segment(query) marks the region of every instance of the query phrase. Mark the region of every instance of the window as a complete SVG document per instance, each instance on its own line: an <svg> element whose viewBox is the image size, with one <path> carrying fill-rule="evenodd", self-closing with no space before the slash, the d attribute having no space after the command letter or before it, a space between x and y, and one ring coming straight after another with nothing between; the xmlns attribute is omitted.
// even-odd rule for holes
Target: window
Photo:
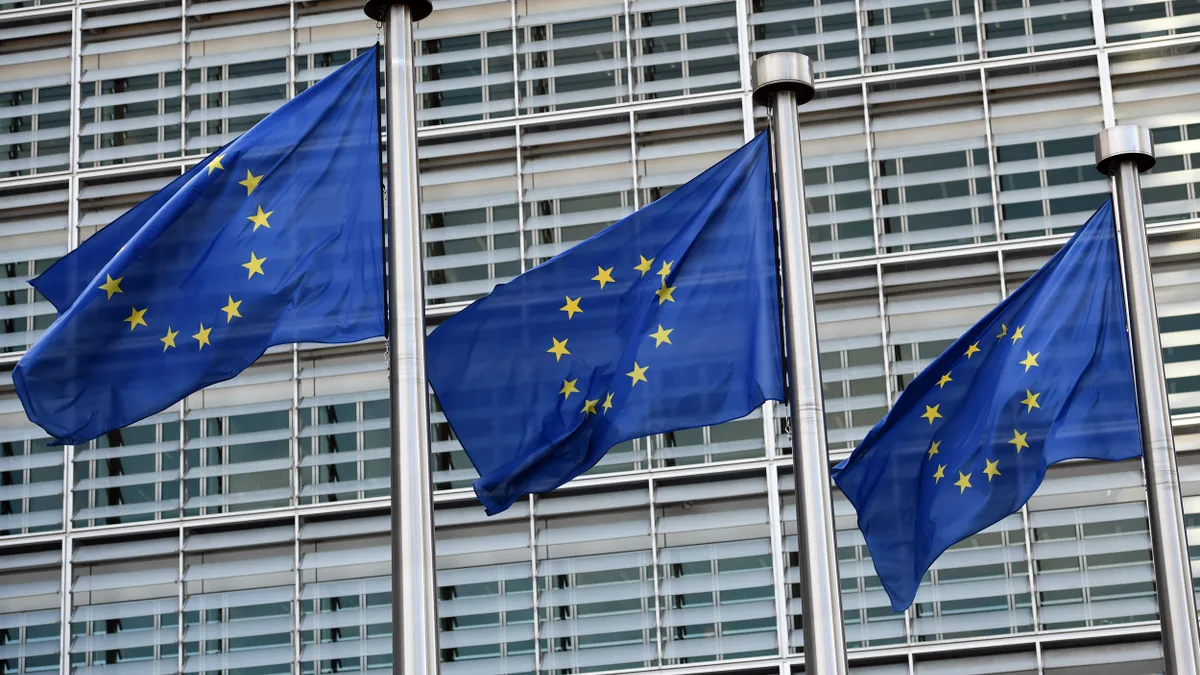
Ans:
<svg viewBox="0 0 1200 675"><path fill-rule="evenodd" d="M568 673L577 669L590 671L649 667L657 664L656 603L654 597L654 573L648 491L643 488L598 494L561 494L537 500L536 536L539 637L543 671Z"/></svg>
<svg viewBox="0 0 1200 675"><path fill-rule="evenodd" d="M197 515L284 506L291 504L292 430L293 382L291 365L251 367L233 379L193 394L186 400L185 427L184 515Z"/></svg>
<svg viewBox="0 0 1200 675"><path fill-rule="evenodd" d="M79 546L74 551L71 626L72 634L71 659L76 672L97 675L120 668L120 664L135 664L152 672L174 671L177 667L179 619L179 538L173 537L113 541Z"/></svg>
<svg viewBox="0 0 1200 675"><path fill-rule="evenodd" d="M117 164L135 160L156 159L179 156L182 150L180 128L182 120L181 108L182 76L180 70L181 10L178 4L158 2L85 12L82 23L86 35L82 48L81 91L80 164L89 167Z"/></svg>
<svg viewBox="0 0 1200 675"><path fill-rule="evenodd" d="M504 131L491 134L476 134L424 141L419 150L421 162L420 181L425 229L424 233L426 286L425 296L427 304L435 305L476 299L487 293L497 284L509 281L522 271L519 233L517 151L514 132Z"/></svg>
<svg viewBox="0 0 1200 675"><path fill-rule="evenodd" d="M47 269L67 250L67 186L64 182L41 185L0 189L0 353L21 352L33 344L56 317L55 307L27 283Z"/></svg>
<svg viewBox="0 0 1200 675"><path fill-rule="evenodd" d="M286 6L265 8L254 12L236 12L227 2L211 1L193 2L188 9L187 66L187 139L186 148L189 154L207 154L237 137L284 103L287 97L289 42L289 10Z"/></svg>
<svg viewBox="0 0 1200 675"><path fill-rule="evenodd" d="M991 120L998 182L1002 234L1006 239L1071 232L1084 224L1089 216L1103 203L1109 192L1108 181L1095 169L1093 139L1103 126L1098 68L1093 59L1066 61L990 71L987 76ZM1046 82L1054 82L1054 93L1045 90Z"/></svg>
<svg viewBox="0 0 1200 675"><path fill-rule="evenodd" d="M752 39L751 47L754 57L778 51L800 51L813 58L817 78L856 74L860 73L857 28L854 2L846 0L750 0L751 12L749 20Z"/></svg>
<svg viewBox="0 0 1200 675"><path fill-rule="evenodd" d="M909 251L938 246L987 242L995 239L987 141L978 73L872 85L868 95L876 175L879 225L885 252Z"/></svg>
<svg viewBox="0 0 1200 675"><path fill-rule="evenodd" d="M634 92L637 99L644 100L737 88L739 81L739 64L736 7L734 2L714 2L710 0L685 0L667 5L656 0L636 0L630 3L630 10L635 22L631 34L633 54L632 60L636 75Z"/></svg>
<svg viewBox="0 0 1200 675"><path fill-rule="evenodd" d="M1156 619L1157 613L1143 483L1138 459L1120 462L1068 463L1050 468L1045 481L1028 504L1032 529L1035 578L1042 629L1051 629L1109 625Z"/></svg>
<svg viewBox="0 0 1200 675"><path fill-rule="evenodd" d="M1194 73L1200 72L1200 55L1185 49L1168 47L1113 56L1111 62L1114 105L1118 124L1139 124L1151 128L1157 162L1154 168L1141 177L1145 216L1148 223L1194 218L1200 215L1200 205L1196 197L1197 183L1194 176L1200 138L1200 113L1196 105L1200 102L1200 90L1193 86Z"/></svg>
<svg viewBox="0 0 1200 675"><path fill-rule="evenodd" d="M193 531L184 541L184 671L191 673L247 672L244 668L265 675L287 675L294 657L292 638L295 585L293 526L284 525L247 530Z"/></svg>
<svg viewBox="0 0 1200 675"><path fill-rule="evenodd" d="M0 536L59 530L62 524L63 469L64 449L58 446L48 446L49 439L42 430L27 420L19 401L15 395L0 401Z"/></svg>
<svg viewBox="0 0 1200 675"><path fill-rule="evenodd" d="M34 19L0 21L0 177L27 175L65 169L68 165L70 92L70 14L53 14ZM2 9L9 3L0 3Z"/></svg>
<svg viewBox="0 0 1200 675"><path fill-rule="evenodd" d="M528 501L522 500L503 513L488 519L477 504L448 506L435 511L438 601L442 671L447 675L472 675L485 672L519 675L534 672L534 622L529 510Z"/></svg>
<svg viewBox="0 0 1200 675"><path fill-rule="evenodd" d="M772 571L772 547L769 533L765 478L761 475L743 475L710 481L665 482L656 488L656 530L659 577L659 602L662 614L664 666L778 654Z"/></svg>
<svg viewBox="0 0 1200 675"><path fill-rule="evenodd" d="M61 552L56 544L53 549L44 549L21 553L9 553L0 558L0 666L7 673L59 672L60 658L61 594Z"/></svg>
<svg viewBox="0 0 1200 675"><path fill-rule="evenodd" d="M424 126L505 117L514 115L515 82L511 9L507 2L477 1L440 9L416 27L417 47L415 62L418 81L416 89L419 120Z"/></svg>
<svg viewBox="0 0 1200 675"><path fill-rule="evenodd" d="M527 0L518 5L517 25L520 104L523 112L532 113L565 110L586 106L628 101L628 85L625 18L622 5L606 0Z"/></svg>
<svg viewBox="0 0 1200 675"><path fill-rule="evenodd" d="M385 362L374 354L363 357L321 358L309 357L301 361L300 440L299 482L301 503L322 503L384 496L388 495L390 456L389 408Z"/></svg>

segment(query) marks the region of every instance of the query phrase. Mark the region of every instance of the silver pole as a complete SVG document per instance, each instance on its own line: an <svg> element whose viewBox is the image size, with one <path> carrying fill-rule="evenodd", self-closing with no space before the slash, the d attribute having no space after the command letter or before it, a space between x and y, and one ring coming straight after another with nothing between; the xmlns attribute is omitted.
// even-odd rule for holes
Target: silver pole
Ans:
<svg viewBox="0 0 1200 675"><path fill-rule="evenodd" d="M386 24L386 41L387 203L388 225L389 370L391 443L391 507L393 670L397 675L436 675L440 672L435 569L427 378L425 370L425 316L422 223L419 202L413 50L413 23L431 14L430 0L368 0L364 9L368 16Z"/></svg>
<svg viewBox="0 0 1200 675"><path fill-rule="evenodd" d="M783 276L783 297L793 460L796 494L805 672L826 675L846 675L845 642L836 551L821 380L818 365L818 348L810 248L806 214L797 107L813 98L814 69L808 56L796 53L773 53L756 59L752 71L755 102L769 108L778 206L779 238Z"/></svg>
<svg viewBox="0 0 1200 675"><path fill-rule="evenodd" d="M1144 469L1147 486L1153 559L1166 669L1169 675L1200 675L1200 643L1189 552L1185 528L1162 355L1140 185L1139 173L1154 167L1155 159L1150 132L1145 126L1109 126L1094 138L1097 170L1115 178L1115 208L1120 234L1142 442Z"/></svg>

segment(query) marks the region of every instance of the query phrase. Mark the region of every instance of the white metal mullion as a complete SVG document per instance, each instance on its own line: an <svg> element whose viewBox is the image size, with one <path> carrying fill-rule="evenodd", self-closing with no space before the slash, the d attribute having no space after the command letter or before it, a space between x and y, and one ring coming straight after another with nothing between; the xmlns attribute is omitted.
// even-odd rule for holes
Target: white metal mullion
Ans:
<svg viewBox="0 0 1200 675"><path fill-rule="evenodd" d="M634 101L634 92L633 53L632 31L634 20L634 16L631 6L631 0L624 0L623 5L624 19L624 33L625 55L627 87L627 99L630 104Z"/></svg>
<svg viewBox="0 0 1200 675"><path fill-rule="evenodd" d="M300 517L298 513L293 516L293 596L291 604L292 618L291 637L293 652L291 671L293 675L300 675L301 669L301 619L302 615L301 600L301 566ZM366 633L363 629L360 639L366 639ZM361 608L365 609L365 603L360 603ZM313 669L318 672L317 668Z"/></svg>
<svg viewBox="0 0 1200 675"><path fill-rule="evenodd" d="M776 465L767 465L766 470L767 493L772 563L772 572L778 653L782 656L786 656L790 650L789 608L787 598L785 559L787 552L784 543L778 471Z"/></svg>
<svg viewBox="0 0 1200 675"><path fill-rule="evenodd" d="M285 93L286 99L290 100L296 96L296 79L297 73L296 68L297 44L296 33L297 29L296 22L296 9L295 2L289 2L289 27L288 31L289 39L289 48L286 66L287 79Z"/></svg>
<svg viewBox="0 0 1200 675"><path fill-rule="evenodd" d="M70 651L72 640L71 620L72 612L72 600L71 587L73 580L73 568L72 564L73 550L73 541L69 531L63 535L61 552L62 558L60 572L60 625L59 646L60 674L65 675L70 673Z"/></svg>
<svg viewBox="0 0 1200 675"><path fill-rule="evenodd" d="M538 568L536 515L537 495L531 494L527 498L529 513L528 523L529 529L531 576L532 612L533 616L532 629L534 648L534 673L541 673L541 652L540 633L541 611L539 600L539 581Z"/></svg>
<svg viewBox="0 0 1200 675"><path fill-rule="evenodd" d="M751 87L751 46L752 42L749 25L749 18L750 11L749 0L735 0L735 5L737 28L740 89L745 92L749 92ZM746 140L750 140L750 135Z"/></svg>
<svg viewBox="0 0 1200 675"><path fill-rule="evenodd" d="M1103 50L1097 53L1097 57L1104 123L1106 127L1115 125L1116 121L1114 97L1113 93L1109 55L1107 51Z"/></svg>
<svg viewBox="0 0 1200 675"><path fill-rule="evenodd" d="M997 171L996 156L989 101L987 73L985 69L979 68L983 111L985 127L986 149L988 160L988 173L991 186L991 195L993 210L993 221L994 235L997 242L1002 241L1001 214L999 191L1000 178ZM975 179L971 179L973 191Z"/></svg>
<svg viewBox="0 0 1200 675"><path fill-rule="evenodd" d="M180 99L180 155L184 157L187 153L186 145L187 141L187 124L186 120L188 111L187 98L188 81L187 62L188 43L187 38L187 6L188 0L180 0L181 13L180 24L180 80L181 84ZM201 96L202 102L205 97Z"/></svg>
<svg viewBox="0 0 1200 675"><path fill-rule="evenodd" d="M883 255L882 242L882 221L879 215L880 209L879 202L878 169L874 156L874 148L870 110L869 87L865 82L860 85L864 126L864 140L868 170L868 176L872 221L873 253L877 255Z"/></svg>
<svg viewBox="0 0 1200 675"><path fill-rule="evenodd" d="M655 620L654 625L657 665L660 667L664 666L664 646L662 625L663 617L663 610L661 600L661 587L658 550L659 544L657 533L657 512L654 477L650 476L648 480L648 502L650 525L652 564L652 573L654 600L653 604Z"/></svg>
<svg viewBox="0 0 1200 675"><path fill-rule="evenodd" d="M181 524L176 526L178 540L177 569L177 673L183 673L185 662L185 622L186 614L184 610L185 606L185 584L184 580L185 570L185 560L184 555L185 541L184 530Z"/></svg>

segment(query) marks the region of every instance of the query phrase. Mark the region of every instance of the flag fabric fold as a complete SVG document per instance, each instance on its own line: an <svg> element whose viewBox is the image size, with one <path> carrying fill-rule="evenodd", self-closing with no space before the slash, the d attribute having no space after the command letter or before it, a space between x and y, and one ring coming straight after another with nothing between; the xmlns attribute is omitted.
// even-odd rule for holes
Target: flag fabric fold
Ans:
<svg viewBox="0 0 1200 675"><path fill-rule="evenodd" d="M1119 460L1141 455L1137 407L1111 201L1105 204L1044 266L963 335L907 385L890 411L833 472L835 482L854 506L878 575L896 612L912 604L925 573L944 550L1019 510L1042 482L1049 464L1075 458Z"/></svg>
<svg viewBox="0 0 1200 675"><path fill-rule="evenodd" d="M778 299L768 145L765 133L685 185L545 263L500 286L436 328L427 341L428 376L452 430L480 475L474 490L490 515L504 510L524 494L550 491L594 466L612 446L631 439L669 431L715 424L742 417L766 401L783 399Z"/></svg>
<svg viewBox="0 0 1200 675"><path fill-rule="evenodd" d="M378 336L384 333L382 195L376 48L372 48L289 102L91 238L31 283L57 307L60 316L15 367L14 383L29 418L62 443L81 443L164 409L200 388L234 377L273 345L295 342L343 343Z"/></svg>

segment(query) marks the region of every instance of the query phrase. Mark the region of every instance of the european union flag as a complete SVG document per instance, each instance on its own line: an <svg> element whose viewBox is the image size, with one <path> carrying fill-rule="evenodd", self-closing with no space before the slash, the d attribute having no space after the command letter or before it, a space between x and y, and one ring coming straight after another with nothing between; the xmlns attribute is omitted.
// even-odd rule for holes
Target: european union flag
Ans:
<svg viewBox="0 0 1200 675"><path fill-rule="evenodd" d="M31 283L59 308L60 317L18 363L13 378L27 415L60 443L81 443L162 410L204 386L234 377L273 345L296 342L348 343L384 333L381 162L376 52L373 48L310 88L87 241Z"/></svg>
<svg viewBox="0 0 1200 675"><path fill-rule="evenodd" d="M856 509L860 527L894 611L902 611L913 602L922 577L942 551L1019 510L1041 483L1050 464L1073 458L1120 460L1141 455L1137 407L1111 201L1105 204L1042 268L961 337L908 385L888 414L869 432L850 457L834 468L834 480Z"/></svg>
<svg viewBox="0 0 1200 675"><path fill-rule="evenodd" d="M638 437L738 419L766 401L783 399L772 203L766 135L762 135L680 188L482 298L442 324L427 339L428 376L450 424L480 476L474 489L489 514L501 513L523 494L548 492L589 469L616 443Z"/></svg>

